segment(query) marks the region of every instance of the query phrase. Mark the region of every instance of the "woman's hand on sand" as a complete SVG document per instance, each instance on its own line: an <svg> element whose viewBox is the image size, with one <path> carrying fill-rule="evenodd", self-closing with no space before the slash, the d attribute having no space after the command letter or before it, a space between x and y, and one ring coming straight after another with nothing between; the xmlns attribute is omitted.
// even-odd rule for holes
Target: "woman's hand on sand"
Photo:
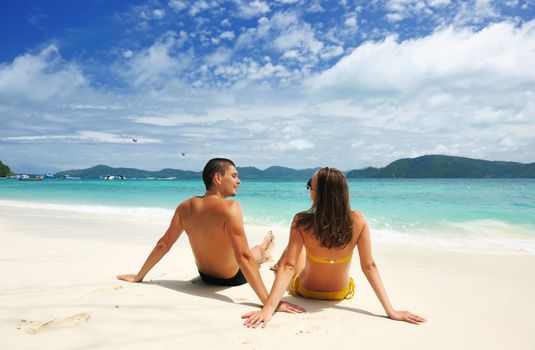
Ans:
<svg viewBox="0 0 535 350"><path fill-rule="evenodd" d="M294 313L302 313L307 311L303 308L295 304L283 301L281 301L278 306L276 310L277 311L281 312Z"/></svg>
<svg viewBox="0 0 535 350"><path fill-rule="evenodd" d="M122 274L124 275L119 275L118 274L117 279L133 283L137 283L142 281L142 278L138 278L137 275L133 274Z"/></svg>
<svg viewBox="0 0 535 350"><path fill-rule="evenodd" d="M402 321L403 321L414 324L418 325L418 324L426 322L426 319L410 312L408 311L395 311L391 314L387 316L393 320Z"/></svg>
<svg viewBox="0 0 535 350"><path fill-rule="evenodd" d="M262 325L262 328L266 327L268 321L270 320L273 313L272 311L266 310L266 308L261 309L263 310L257 311L253 311L241 316L242 319L246 319L244 323L245 326L249 328L256 328L260 325Z"/></svg>
<svg viewBox="0 0 535 350"><path fill-rule="evenodd" d="M257 328L261 323L263 329L267 324L267 323L271 318L274 311L269 311L271 310L265 307L259 311L253 311L241 316L242 319L246 319L244 325L248 327ZM281 301L275 311L291 313L302 313L306 311L305 309L297 305L287 302Z"/></svg>

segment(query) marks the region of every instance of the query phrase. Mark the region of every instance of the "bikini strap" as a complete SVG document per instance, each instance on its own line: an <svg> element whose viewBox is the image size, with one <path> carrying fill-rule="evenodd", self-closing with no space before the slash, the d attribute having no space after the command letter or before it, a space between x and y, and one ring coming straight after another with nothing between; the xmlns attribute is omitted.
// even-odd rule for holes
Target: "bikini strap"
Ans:
<svg viewBox="0 0 535 350"><path fill-rule="evenodd" d="M347 262L351 260L353 255L352 253L348 256L342 259L334 260L322 258L314 256L307 251L306 253L306 257L310 260L321 264L339 264Z"/></svg>

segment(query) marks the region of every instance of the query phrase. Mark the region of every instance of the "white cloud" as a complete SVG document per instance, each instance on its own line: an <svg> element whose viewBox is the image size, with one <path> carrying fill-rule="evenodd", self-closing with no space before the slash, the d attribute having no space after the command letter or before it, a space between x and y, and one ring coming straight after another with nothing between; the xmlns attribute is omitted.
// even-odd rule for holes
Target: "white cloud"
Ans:
<svg viewBox="0 0 535 350"><path fill-rule="evenodd" d="M397 42L395 37L388 37L384 41L365 43L343 58L333 67L314 78L311 83L315 89L339 89L347 91L355 96L368 91L404 94L416 93L420 89L435 88L449 88L457 90L463 90L477 87L485 90L489 88L497 89L513 87L523 83L532 82L535 77L535 66L529 62L535 62L535 20L517 29L513 23L501 23L490 26L478 32L448 28L424 38Z"/></svg>
<svg viewBox="0 0 535 350"><path fill-rule="evenodd" d="M292 50L296 50L313 54L314 55L319 53L324 45L321 41L317 39L314 31L310 24L300 20L296 13L290 12L277 12L270 18L263 17L259 19L257 28L241 34L237 42L238 47L243 46L250 46L259 41L266 41L266 44L283 53Z"/></svg>
<svg viewBox="0 0 535 350"><path fill-rule="evenodd" d="M229 49L223 47L219 47L215 52L205 57L205 61L208 65L212 66L215 65L219 65L225 63L232 57L233 51Z"/></svg>
<svg viewBox="0 0 535 350"><path fill-rule="evenodd" d="M4 103L15 103L23 101L39 101L43 102L53 98L61 98L69 96L75 96L83 88L87 86L87 81L80 69L74 64L64 62L60 57L58 48L54 45L50 45L36 55L26 54L16 57L11 64L0 64L0 100Z"/></svg>
<svg viewBox="0 0 535 350"><path fill-rule="evenodd" d="M307 7L307 11L313 13L318 13L325 12L325 10L321 5L319 1L320 0L315 0L314 2Z"/></svg>
<svg viewBox="0 0 535 350"><path fill-rule="evenodd" d="M355 17L349 17L349 18L345 20L344 24L348 27L352 28L356 28L357 26L357 18Z"/></svg>
<svg viewBox="0 0 535 350"><path fill-rule="evenodd" d="M259 0L249 1L236 0L236 4L238 8L238 16L249 19L252 18L257 17L266 13L270 11L269 5L264 2Z"/></svg>
<svg viewBox="0 0 535 350"><path fill-rule="evenodd" d="M399 153L389 153L394 158L411 156L410 148L424 152L460 154L477 158L488 158L492 154L494 159L498 159L517 147L518 157L525 157L535 134L535 66L530 62L535 62L535 20L518 27L508 22L492 25L480 31L445 29L426 37L398 42L391 37L383 41L365 43L343 58L333 67L311 79L309 85L309 98L324 102L315 106L314 113L338 120L345 118L358 122L360 130L375 129L386 135L388 130L392 131L393 142L383 139L376 141L392 145L402 143L406 146L394 148ZM441 144L447 148L437 148L436 144ZM493 130L500 130L499 135Z"/></svg>
<svg viewBox="0 0 535 350"><path fill-rule="evenodd" d="M285 67L281 65L274 65L270 62L256 69L255 70L255 66L249 73L248 78L254 80L258 80L272 77L276 77L280 78L283 77L287 77L289 74Z"/></svg>
<svg viewBox="0 0 535 350"><path fill-rule="evenodd" d="M321 52L320 57L323 59L329 59L340 56L344 54L344 50L343 47L339 46L330 46L328 47L327 47Z"/></svg>
<svg viewBox="0 0 535 350"><path fill-rule="evenodd" d="M451 4L451 0L428 0L427 2L429 6L433 7L437 7L449 5Z"/></svg>
<svg viewBox="0 0 535 350"><path fill-rule="evenodd" d="M398 22L403 20L405 18L399 13L388 13L386 16L387 20L390 22Z"/></svg>
<svg viewBox="0 0 535 350"><path fill-rule="evenodd" d="M131 58L134 54L133 51L129 50L125 50L124 52L123 50L123 57L127 58Z"/></svg>
<svg viewBox="0 0 535 350"><path fill-rule="evenodd" d="M203 11L210 9L211 7L209 3L203 0L195 0L197 1L193 1L191 7L189 11L190 16L194 16Z"/></svg>
<svg viewBox="0 0 535 350"><path fill-rule="evenodd" d="M153 18L157 19L161 19L165 17L165 11L161 9L157 9L153 10Z"/></svg>
<svg viewBox="0 0 535 350"><path fill-rule="evenodd" d="M178 12L179 12L187 8L187 4L183 1L177 0L171 0L168 2L168 6L170 7L174 10Z"/></svg>
<svg viewBox="0 0 535 350"><path fill-rule="evenodd" d="M289 76L290 74L284 66L280 65L275 65L270 62L268 62L262 65L250 59L228 65L221 65L217 67L214 73L217 75L226 77L226 79L235 80L241 79L246 81L257 80L261 80L273 78L284 78Z"/></svg>
<svg viewBox="0 0 535 350"><path fill-rule="evenodd" d="M187 67L191 58L188 54L177 55L173 54L174 50L181 45L183 37L182 33L178 36L172 32L166 34L158 41L148 48L140 51L130 58L127 62L126 68L120 68L123 72L124 76L131 81L134 86L138 86L148 84L160 84L163 77L172 77L178 72Z"/></svg>
<svg viewBox="0 0 535 350"><path fill-rule="evenodd" d="M291 29L286 32L282 33L275 39L273 43L275 48L282 52L291 49L296 49L294 48L303 49L309 51L313 53L319 53L323 47L323 43L315 38L314 32L307 26L302 27L297 27Z"/></svg>
<svg viewBox="0 0 535 350"><path fill-rule="evenodd" d="M179 114L175 113L175 114L160 116L136 116L128 118L135 123L144 124L148 124L152 125L165 127L176 126L181 125L187 123L195 122L199 120L195 115L189 114Z"/></svg>
<svg viewBox="0 0 535 350"><path fill-rule="evenodd" d="M219 38L229 40L233 40L235 37L235 35L233 31L224 31L219 37Z"/></svg>
<svg viewBox="0 0 535 350"><path fill-rule="evenodd" d="M506 5L510 7L514 7L518 6L519 2L518 0L506 0L505 3Z"/></svg>
<svg viewBox="0 0 535 350"><path fill-rule="evenodd" d="M285 52L284 53L281 57L281 58L290 59L295 59L299 57L299 52L296 50L289 50Z"/></svg>
<svg viewBox="0 0 535 350"><path fill-rule="evenodd" d="M474 24L479 25L483 23L486 19L491 18L498 18L500 15L498 11L490 0L476 0L470 3L465 2L461 3L453 22L456 26L461 27L470 25Z"/></svg>
<svg viewBox="0 0 535 350"><path fill-rule="evenodd" d="M269 144L266 148L269 150L280 152L293 151L293 150L297 151L301 151L311 149L315 147L315 145L309 141L305 139L296 139L286 142L281 142Z"/></svg>
<svg viewBox="0 0 535 350"><path fill-rule="evenodd" d="M72 135L43 135L25 136L7 137L2 140L7 141L23 142L46 141L75 141L86 142L103 143L126 144L134 143L133 138L129 136L118 135L113 133L94 131L79 131ZM143 137L136 139L138 143L161 143L161 140Z"/></svg>

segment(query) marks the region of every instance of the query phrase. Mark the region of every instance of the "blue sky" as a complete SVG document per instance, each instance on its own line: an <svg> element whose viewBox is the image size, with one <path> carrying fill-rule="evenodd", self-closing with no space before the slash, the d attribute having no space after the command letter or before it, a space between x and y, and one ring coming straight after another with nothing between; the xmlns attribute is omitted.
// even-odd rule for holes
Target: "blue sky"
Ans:
<svg viewBox="0 0 535 350"><path fill-rule="evenodd" d="M490 1L416 0L348 1L295 0L261 1L224 0L198 1L160 0L142 1L97 0L89 1L11 1L0 4L0 159L17 172L44 172L86 167L103 164L155 170L165 168L200 170L210 157L227 156L241 166L265 167L276 165L303 168L330 165L344 170L385 165L396 159L427 154L444 154L494 160L535 162L535 0Z"/></svg>

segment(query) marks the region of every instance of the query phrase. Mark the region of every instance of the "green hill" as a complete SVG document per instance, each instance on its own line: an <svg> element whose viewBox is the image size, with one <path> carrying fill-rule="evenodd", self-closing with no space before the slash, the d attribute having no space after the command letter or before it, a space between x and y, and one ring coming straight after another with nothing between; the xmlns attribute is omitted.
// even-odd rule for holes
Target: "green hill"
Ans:
<svg viewBox="0 0 535 350"><path fill-rule="evenodd" d="M310 178L318 168L302 169L299 170L280 166L272 166L262 171L262 178L285 179L301 179Z"/></svg>
<svg viewBox="0 0 535 350"><path fill-rule="evenodd" d="M9 167L0 161L0 177L5 177L14 175L11 171Z"/></svg>
<svg viewBox="0 0 535 350"><path fill-rule="evenodd" d="M200 173L196 172L172 169L163 169L159 171L150 171L131 168L116 168L103 165L98 165L87 169L73 170L64 171L53 174L57 177L61 177L67 175L74 177L89 178L99 178L108 175L122 175L128 178L146 178L150 177L159 178L175 177L180 178L195 178L200 176Z"/></svg>
<svg viewBox="0 0 535 350"><path fill-rule="evenodd" d="M63 171L53 174L57 177L61 177L68 175L73 177L90 178L100 178L109 175L122 175L128 178L146 178L150 177L157 178L166 178L170 177L183 178L201 178L201 172L187 171L175 169L165 169L158 171L150 171L131 168L116 168L104 165L98 165L87 169L71 170ZM278 166L274 166L263 170L253 167L237 167L239 178L248 179L302 179L310 177L318 169L303 169L299 170Z"/></svg>
<svg viewBox="0 0 535 350"><path fill-rule="evenodd" d="M349 178L535 178L535 163L524 164L515 162L491 161L440 155L427 155L414 158L399 159L382 168L369 168L349 171L346 175Z"/></svg>
<svg viewBox="0 0 535 350"><path fill-rule="evenodd" d="M352 170L346 173L347 178L535 178L535 163L524 164L515 162L491 161L440 155L427 155L422 157L401 159L397 160L382 168L370 167L358 170ZM108 175L122 175L128 178L162 178L175 177L179 179L184 178L201 179L201 172L189 171L174 169L164 169L157 171L150 171L131 168L115 168L104 165L99 165L86 169L62 171L54 175L60 177L67 175L84 178L99 178ZM295 169L279 166L273 166L263 170L253 167L237 167L239 177L243 179L306 179L312 176L318 168L300 169Z"/></svg>

